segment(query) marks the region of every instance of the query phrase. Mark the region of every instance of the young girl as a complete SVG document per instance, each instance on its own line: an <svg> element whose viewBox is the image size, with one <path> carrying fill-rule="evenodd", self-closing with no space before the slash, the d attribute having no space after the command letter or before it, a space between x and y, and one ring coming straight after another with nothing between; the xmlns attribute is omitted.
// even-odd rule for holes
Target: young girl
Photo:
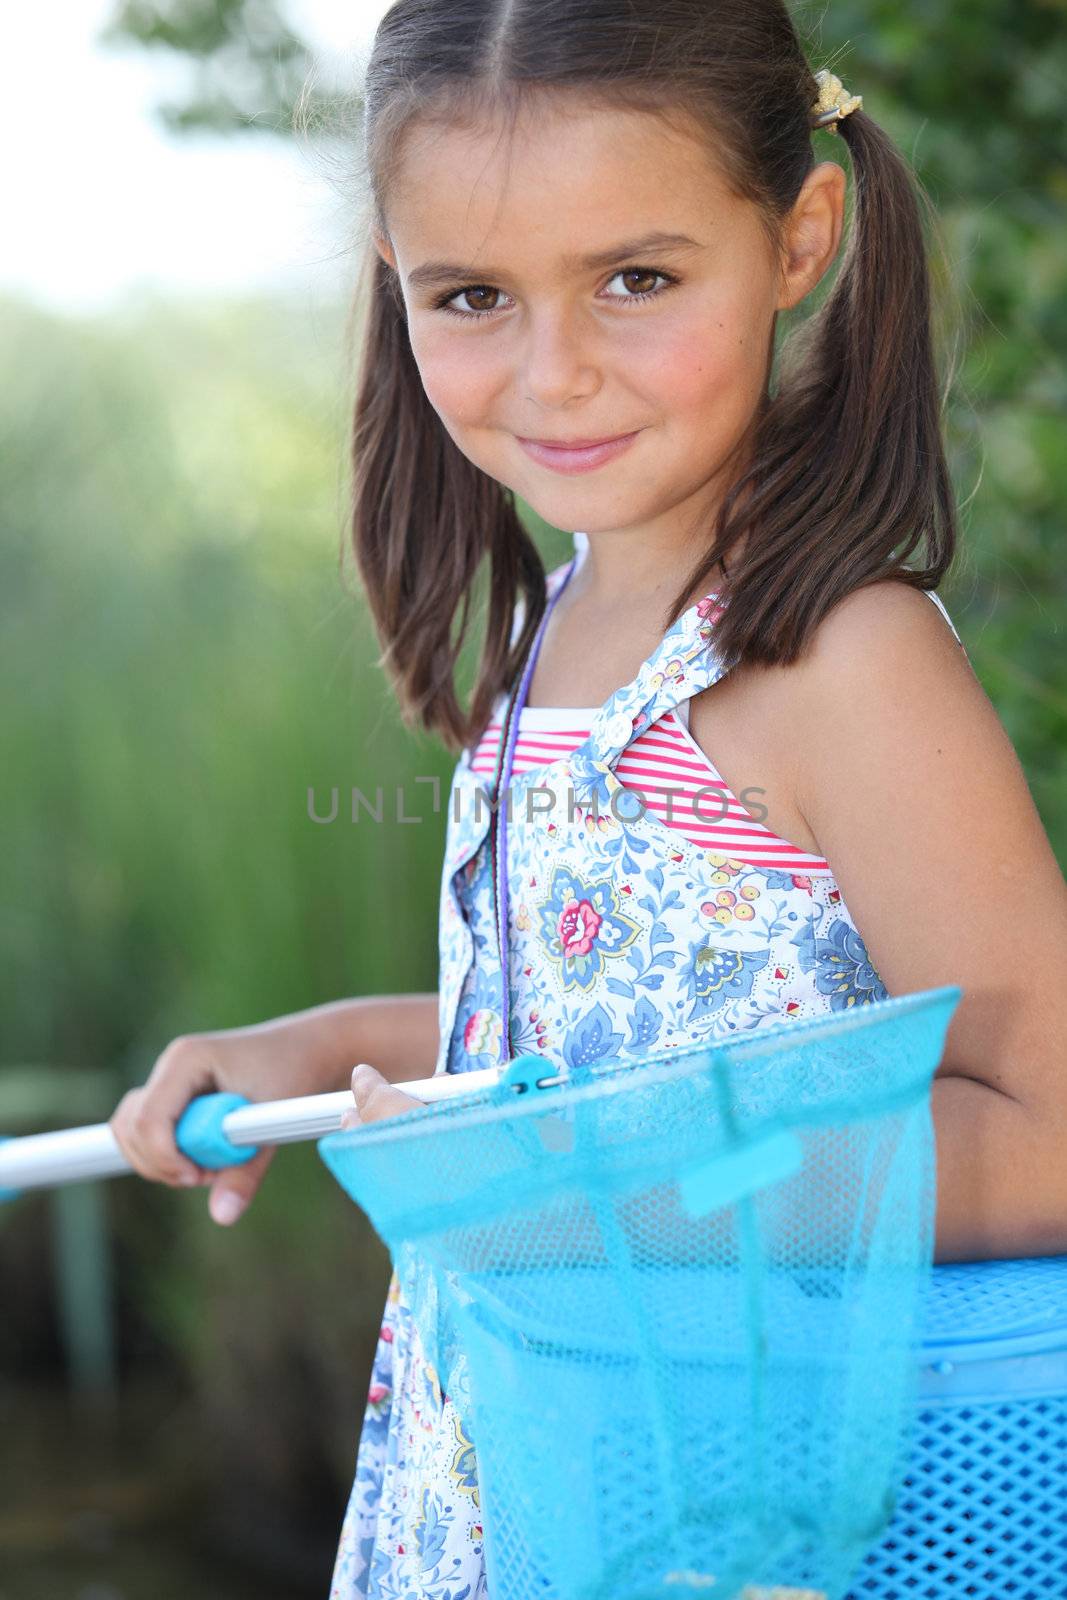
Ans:
<svg viewBox="0 0 1067 1600"><path fill-rule="evenodd" d="M1056 1253L1067 1248L1066 889L1016 756L934 592L954 557L956 513L941 440L919 188L886 134L832 74L813 75L781 0L669 0L645 10L547 0L398 0L379 26L366 74L371 278L354 436L354 546L405 722L437 731L459 756L451 793L440 903L440 994L341 1003L248 1030L176 1040L112 1120L130 1159L149 1177L204 1179L173 1147L172 1121L192 1094L217 1085L262 1098L331 1084L353 1058L354 1121L401 1114L416 1103L393 1085L432 1071L464 1072L534 1050L568 1069L950 983L963 988L933 1092L939 1163L938 1259ZM476 1456L393 1274L330 1595L476 1600L486 1594ZM488 614L477 680L466 712L454 682L475 583L488 556ZM516 495L550 525L575 531L573 559L547 575L514 506ZM775 370L777 318L809 297L840 256L834 284ZM212 1178L214 1216L245 1203L270 1156ZM819 128L849 145L854 214L842 254L846 170L813 154Z"/></svg>

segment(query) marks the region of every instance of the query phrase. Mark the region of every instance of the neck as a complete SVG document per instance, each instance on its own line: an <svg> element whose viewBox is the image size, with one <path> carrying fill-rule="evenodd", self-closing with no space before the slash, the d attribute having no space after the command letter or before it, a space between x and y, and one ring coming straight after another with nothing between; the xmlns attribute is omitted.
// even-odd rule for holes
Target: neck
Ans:
<svg viewBox="0 0 1067 1600"><path fill-rule="evenodd" d="M572 603L579 600L594 613L642 612L661 609L670 603L707 546L690 543L681 548L677 541L656 540L646 533L634 534L609 532L585 534L585 549L579 549L577 566L568 586ZM686 607L722 587L727 575L723 561L719 561L686 599ZM740 545L732 548L728 565L735 570L739 559Z"/></svg>
<svg viewBox="0 0 1067 1600"><path fill-rule="evenodd" d="M734 482L748 460L752 430L757 425L754 418L751 430L737 446L704 491L656 521L640 526L584 534L585 549L579 552L579 564L569 583L572 601L579 600L594 613L639 613L665 610L707 550L727 483ZM686 608L725 585L726 576L721 559L686 598ZM745 530L728 553L730 571L736 574L748 536ZM751 484L742 497L746 502L751 494Z"/></svg>

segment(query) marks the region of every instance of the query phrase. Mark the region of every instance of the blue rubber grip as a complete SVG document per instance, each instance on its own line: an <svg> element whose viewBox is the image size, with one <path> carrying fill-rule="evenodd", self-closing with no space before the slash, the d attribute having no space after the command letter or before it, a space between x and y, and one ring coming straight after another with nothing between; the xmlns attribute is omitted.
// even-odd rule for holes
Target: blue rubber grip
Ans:
<svg viewBox="0 0 1067 1600"><path fill-rule="evenodd" d="M197 1097L190 1102L176 1124L175 1137L178 1147L189 1159L210 1170L246 1163L258 1153L258 1146L232 1144L223 1132L222 1120L232 1111L249 1103L248 1098L238 1093L218 1092Z"/></svg>
<svg viewBox="0 0 1067 1600"><path fill-rule="evenodd" d="M22 1191L15 1189L0 1187L0 1204L14 1199L18 1197ZM6 1142L5 1136L0 1136L0 1143Z"/></svg>

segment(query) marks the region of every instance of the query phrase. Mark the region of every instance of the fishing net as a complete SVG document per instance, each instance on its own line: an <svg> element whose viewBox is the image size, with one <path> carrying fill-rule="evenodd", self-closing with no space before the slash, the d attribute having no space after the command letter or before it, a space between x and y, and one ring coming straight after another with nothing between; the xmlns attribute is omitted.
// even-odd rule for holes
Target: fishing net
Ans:
<svg viewBox="0 0 1067 1600"><path fill-rule="evenodd" d="M519 1057L493 1088L320 1140L326 1165L372 1221L413 1295L417 1320L476 1449L489 1596L498 1600L643 1600L690 1592L714 1600L764 1600L773 1593L843 1596L852 1571L889 1522L906 1462L917 1381L918 1324L932 1260L936 1164L928 1091L961 990L950 986L809 1020L778 1022L736 1035L572 1071L544 1056Z"/></svg>

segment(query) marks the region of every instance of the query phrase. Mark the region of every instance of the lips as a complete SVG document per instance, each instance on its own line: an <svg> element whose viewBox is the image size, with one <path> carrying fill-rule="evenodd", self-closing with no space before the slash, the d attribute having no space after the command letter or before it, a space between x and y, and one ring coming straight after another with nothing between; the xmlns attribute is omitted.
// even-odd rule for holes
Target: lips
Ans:
<svg viewBox="0 0 1067 1600"><path fill-rule="evenodd" d="M539 438L518 438L518 445L534 461L557 472L590 472L628 450L641 430L631 434L615 434L611 437L580 440L543 440Z"/></svg>
<svg viewBox="0 0 1067 1600"><path fill-rule="evenodd" d="M589 438L557 440L534 438L520 438L520 442L539 445L545 448L554 448L572 450L591 448L610 443L628 435L618 435Z"/></svg>

